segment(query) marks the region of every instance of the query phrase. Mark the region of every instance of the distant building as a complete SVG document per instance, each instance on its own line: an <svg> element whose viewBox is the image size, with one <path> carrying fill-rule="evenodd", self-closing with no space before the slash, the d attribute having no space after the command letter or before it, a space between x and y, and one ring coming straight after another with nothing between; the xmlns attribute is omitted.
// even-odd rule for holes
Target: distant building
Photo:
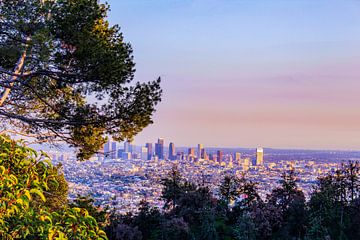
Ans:
<svg viewBox="0 0 360 240"><path fill-rule="evenodd" d="M249 158L245 158L242 164L242 169L246 171L249 170L250 166L251 159Z"/></svg>
<svg viewBox="0 0 360 240"><path fill-rule="evenodd" d="M117 158L122 158L122 154L124 151L124 149L118 149L117 154Z"/></svg>
<svg viewBox="0 0 360 240"><path fill-rule="evenodd" d="M122 155L121 159L122 158L124 160L130 160L132 156L130 152L123 152Z"/></svg>
<svg viewBox="0 0 360 240"><path fill-rule="evenodd" d="M117 157L117 142L113 142L111 143L111 147L110 158L112 159L116 159Z"/></svg>
<svg viewBox="0 0 360 240"><path fill-rule="evenodd" d="M160 138L159 138L157 143L155 145L155 155L158 156L159 159L162 160L164 159L164 139Z"/></svg>
<svg viewBox="0 0 360 240"><path fill-rule="evenodd" d="M104 159L106 159L110 158L109 153L110 155L110 140L104 144Z"/></svg>
<svg viewBox="0 0 360 240"><path fill-rule="evenodd" d="M259 147L258 146L256 153L256 165L258 166L262 166L263 164L263 155L264 153L263 148Z"/></svg>
<svg viewBox="0 0 360 240"><path fill-rule="evenodd" d="M181 160L185 160L184 157L184 152L177 152L176 157L176 159Z"/></svg>
<svg viewBox="0 0 360 240"><path fill-rule="evenodd" d="M195 149L193 148L189 148L188 151L188 159L189 161L193 161L195 157Z"/></svg>
<svg viewBox="0 0 360 240"><path fill-rule="evenodd" d="M207 152L206 154L206 149L203 148L201 151L201 159L208 159Z"/></svg>
<svg viewBox="0 0 360 240"><path fill-rule="evenodd" d="M153 152L152 143L146 143L146 147L148 152L147 159L147 160L151 160L153 155Z"/></svg>
<svg viewBox="0 0 360 240"><path fill-rule="evenodd" d="M223 151L222 150L218 150L217 153L217 160L220 164L223 158Z"/></svg>
<svg viewBox="0 0 360 240"><path fill-rule="evenodd" d="M132 153L133 149L132 150L133 146L132 148L132 143L128 140L124 142L124 152L127 152Z"/></svg>
<svg viewBox="0 0 360 240"><path fill-rule="evenodd" d="M195 155L195 149L194 148L190 148L189 147L188 152L189 157L190 155L193 156Z"/></svg>
<svg viewBox="0 0 360 240"><path fill-rule="evenodd" d="M142 147L141 150L141 159L144 160L148 160L148 148L146 147Z"/></svg>
<svg viewBox="0 0 360 240"><path fill-rule="evenodd" d="M204 144L198 144L197 151L197 158L199 159L203 159L202 155L203 145Z"/></svg>
<svg viewBox="0 0 360 240"><path fill-rule="evenodd" d="M241 153L237 152L235 152L234 157L235 161L238 162L241 160Z"/></svg>
<svg viewBox="0 0 360 240"><path fill-rule="evenodd" d="M176 160L176 154L175 147L174 143L171 142L169 145L169 152L168 156L169 154L168 158L171 160Z"/></svg>

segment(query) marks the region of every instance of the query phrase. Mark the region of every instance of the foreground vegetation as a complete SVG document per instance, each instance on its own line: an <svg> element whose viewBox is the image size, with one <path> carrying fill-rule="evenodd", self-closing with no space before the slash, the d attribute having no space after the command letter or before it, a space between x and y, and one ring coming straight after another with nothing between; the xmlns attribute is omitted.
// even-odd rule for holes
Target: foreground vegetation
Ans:
<svg viewBox="0 0 360 240"><path fill-rule="evenodd" d="M308 200L297 186L296 172L291 171L283 174L279 186L275 188L263 199L258 195L256 183L249 180L244 176L225 176L219 188L219 196L214 196L208 186L187 181L181 175L175 166L162 181L163 188L162 197L164 204L163 209L154 208L145 200L140 203L138 212L124 215L94 206L93 200L87 197L80 197L70 204L67 199L68 185L59 170L60 166L53 166L46 154L37 152L5 136L0 136L0 239L73 239L160 240L198 240L283 239L312 239L316 240L339 239L360 239L360 214L360 186L359 178L360 164L350 162L334 172L319 179Z"/></svg>
<svg viewBox="0 0 360 240"><path fill-rule="evenodd" d="M62 174L59 174L58 168L52 165L49 158L43 153L39 154L35 151L26 147L20 142L16 142L4 136L0 136L0 239L107 239L105 232L99 226L94 217L90 216L87 210L76 206L70 207L67 203L67 184Z"/></svg>
<svg viewBox="0 0 360 240"><path fill-rule="evenodd" d="M165 203L162 210L152 207L145 201L141 202L138 214L129 213L124 216L113 215L110 225L106 229L109 238L119 240L153 240L157 239L176 240L196 239L207 240L222 239L226 240L277 239L305 239L318 240L341 239L360 239L360 199L359 164L350 162L336 171L318 179L317 184L307 201L303 192L298 188L296 174L292 171L283 174L280 184L267 195L266 199L262 199L257 192L257 184L248 180L243 176L239 178L235 176L226 176L223 180L220 187L220 197L216 198L207 186L190 182L183 178L175 167L162 182L163 186L162 198Z"/></svg>

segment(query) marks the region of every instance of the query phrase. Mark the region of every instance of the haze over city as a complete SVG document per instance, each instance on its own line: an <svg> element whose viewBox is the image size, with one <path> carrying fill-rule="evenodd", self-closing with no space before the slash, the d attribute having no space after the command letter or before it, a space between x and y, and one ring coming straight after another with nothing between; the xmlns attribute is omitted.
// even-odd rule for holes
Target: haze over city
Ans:
<svg viewBox="0 0 360 240"><path fill-rule="evenodd" d="M260 146L280 148L333 149L358 149L360 130L360 112L355 110L360 107L360 96L357 92L360 86L359 77L360 50L359 46L360 34L360 3L356 1L132 1L119 1L109 0L112 11L109 15L110 24L120 24L126 40L132 44L137 65L136 80L147 81L161 77L164 96L153 118L154 124L148 127L135 138L135 143L141 145L147 142L154 142L159 137L163 137L179 146L194 146L198 143L202 143L206 146L237 147L253 147Z"/></svg>

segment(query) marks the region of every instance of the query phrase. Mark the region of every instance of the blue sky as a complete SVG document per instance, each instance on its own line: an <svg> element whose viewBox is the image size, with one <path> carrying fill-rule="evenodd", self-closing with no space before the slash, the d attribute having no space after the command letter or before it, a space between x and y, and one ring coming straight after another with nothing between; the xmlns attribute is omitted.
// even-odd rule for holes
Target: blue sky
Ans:
<svg viewBox="0 0 360 240"><path fill-rule="evenodd" d="M136 137L136 143L140 145L147 141L154 142L158 136L182 146L202 143L206 146L253 147L257 146L291 148L358 149L360 140L360 95L358 91L360 84L360 2L344 0L338 1L327 0L237 1L233 0L213 1L161 1L139 1L135 0L121 1L110 0L109 23L120 25L126 40L132 44L137 69L136 80L149 81L161 75L164 97L154 117L154 123Z"/></svg>

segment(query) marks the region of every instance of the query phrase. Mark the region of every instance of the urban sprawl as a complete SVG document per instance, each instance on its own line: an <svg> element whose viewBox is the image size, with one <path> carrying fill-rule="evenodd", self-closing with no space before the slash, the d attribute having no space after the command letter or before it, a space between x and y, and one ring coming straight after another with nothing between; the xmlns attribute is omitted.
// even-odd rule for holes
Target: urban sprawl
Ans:
<svg viewBox="0 0 360 240"><path fill-rule="evenodd" d="M307 195L311 192L318 177L336 169L344 162L360 160L360 152L349 151L286 150L255 148L257 149L235 148L206 148L201 144L189 148L183 147L175 148L175 143L170 143L166 148L164 139L160 138L155 144L147 143L143 146L139 147L128 141L121 143L109 141L105 144L101 152L86 162L77 162L73 152L61 150L52 151L53 163L62 163L65 176L69 183L70 198L74 198L78 195L90 195L95 199L97 204L114 208L121 213L125 213L129 211L136 211L141 200L145 199L155 206L162 206L161 195L161 181L175 165L185 179L209 186L216 196L220 182L225 176L232 174L240 177L244 174L250 180L257 182L261 196L265 197L267 193L279 183L282 173L292 169L298 174L299 186Z"/></svg>

